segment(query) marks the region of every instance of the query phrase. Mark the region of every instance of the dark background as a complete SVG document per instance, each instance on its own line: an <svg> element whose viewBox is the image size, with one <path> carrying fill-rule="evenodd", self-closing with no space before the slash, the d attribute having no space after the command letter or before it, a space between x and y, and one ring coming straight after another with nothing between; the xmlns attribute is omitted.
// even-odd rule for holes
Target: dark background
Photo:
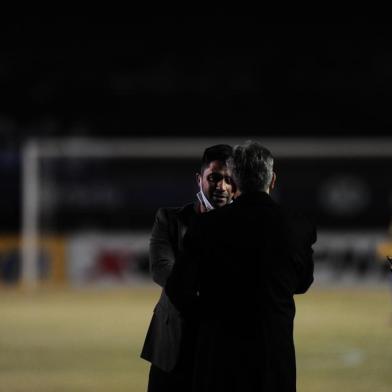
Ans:
<svg viewBox="0 0 392 392"><path fill-rule="evenodd" d="M196 135L258 133L274 135L341 135L358 136L359 132L370 135L385 134L391 129L392 121L390 113L392 86L392 46L389 36L390 26L371 24L361 19L347 24L263 24L251 17L183 17L155 16L144 22L94 23L84 18L69 17L48 22L37 17L23 18L19 23L2 26L0 73L2 134L12 133L11 140L20 140L27 133L57 135L81 134L118 135Z"/></svg>
<svg viewBox="0 0 392 392"><path fill-rule="evenodd" d="M392 125L391 111L392 79L392 47L389 32L391 26L371 24L364 18L352 18L349 23L279 23L264 23L251 16L187 16L177 17L160 15L143 20L134 16L115 23L100 23L81 17L46 18L22 16L17 22L1 25L0 68L0 166L2 203L0 227L2 231L18 231L20 227L20 148L29 137L86 136L91 137L193 137L254 135L260 137L343 137L355 139L361 135L374 138L389 136ZM378 213L369 212L368 224L384 225L387 220L383 208L388 205L387 198L378 204ZM319 215L318 204L311 199L308 205L313 205L312 215ZM387 166L379 166L384 175L376 183L388 181L385 171ZM339 171L339 161L334 166ZM355 221L346 224L355 225Z"/></svg>

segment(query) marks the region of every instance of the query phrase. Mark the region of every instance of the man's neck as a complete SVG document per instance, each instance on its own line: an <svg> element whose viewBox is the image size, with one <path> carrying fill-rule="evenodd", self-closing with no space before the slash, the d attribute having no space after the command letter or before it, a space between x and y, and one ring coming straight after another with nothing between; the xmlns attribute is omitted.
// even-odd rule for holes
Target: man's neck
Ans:
<svg viewBox="0 0 392 392"><path fill-rule="evenodd" d="M207 208L201 203L199 201L196 206L196 209L197 213L203 213L208 212Z"/></svg>

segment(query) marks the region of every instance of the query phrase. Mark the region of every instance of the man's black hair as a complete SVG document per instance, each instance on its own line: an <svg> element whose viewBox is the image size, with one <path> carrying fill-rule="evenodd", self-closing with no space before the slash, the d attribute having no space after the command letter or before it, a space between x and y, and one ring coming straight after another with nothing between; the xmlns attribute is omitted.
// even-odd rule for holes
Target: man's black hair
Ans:
<svg viewBox="0 0 392 392"><path fill-rule="evenodd" d="M209 164L213 161L219 161L224 164L226 164L226 161L233 156L233 149L230 145L224 144L219 144L206 148L203 154L201 165L201 174Z"/></svg>

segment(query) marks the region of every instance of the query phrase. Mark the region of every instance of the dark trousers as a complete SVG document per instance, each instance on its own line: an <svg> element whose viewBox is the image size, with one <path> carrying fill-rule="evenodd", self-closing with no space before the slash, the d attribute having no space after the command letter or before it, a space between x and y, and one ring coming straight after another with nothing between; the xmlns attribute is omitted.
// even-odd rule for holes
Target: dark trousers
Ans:
<svg viewBox="0 0 392 392"><path fill-rule="evenodd" d="M192 379L192 375L188 373L190 372L183 369L179 369L175 368L172 372L166 372L155 366L151 364L149 375L148 392L189 392L191 389Z"/></svg>

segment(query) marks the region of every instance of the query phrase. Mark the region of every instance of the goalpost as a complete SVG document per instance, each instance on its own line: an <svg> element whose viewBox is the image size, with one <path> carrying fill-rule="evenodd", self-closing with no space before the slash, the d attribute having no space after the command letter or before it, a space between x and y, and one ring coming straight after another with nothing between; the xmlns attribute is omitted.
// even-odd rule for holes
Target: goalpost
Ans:
<svg viewBox="0 0 392 392"><path fill-rule="evenodd" d="M392 139L353 139L309 138L304 139L294 138L263 138L258 136L248 137L224 138L225 137L207 138L156 138L110 139L79 138L39 139L28 140L22 150L22 230L21 282L24 287L31 288L36 288L39 282L38 265L38 249L40 234L39 222L40 218L40 203L42 196L42 182L40 170L40 162L47 158L83 159L154 158L190 158L199 159L204 149L208 146L220 143L225 143L233 145L240 144L249 139L259 140L272 151L276 158L317 158L383 157L392 158Z"/></svg>
<svg viewBox="0 0 392 392"><path fill-rule="evenodd" d="M40 235L39 221L40 217L40 199L42 195L41 176L39 165L40 161L47 158L85 159L104 158L108 159L131 158L188 158L192 157L199 158L201 153L207 145L232 142L238 143L242 141L233 139L225 141L219 138L189 140L184 138L178 139L147 138L107 140L103 139L75 138L65 138L61 139L37 139L29 140L22 149L22 247L21 270L21 282L24 287L35 288L38 284L38 243Z"/></svg>

